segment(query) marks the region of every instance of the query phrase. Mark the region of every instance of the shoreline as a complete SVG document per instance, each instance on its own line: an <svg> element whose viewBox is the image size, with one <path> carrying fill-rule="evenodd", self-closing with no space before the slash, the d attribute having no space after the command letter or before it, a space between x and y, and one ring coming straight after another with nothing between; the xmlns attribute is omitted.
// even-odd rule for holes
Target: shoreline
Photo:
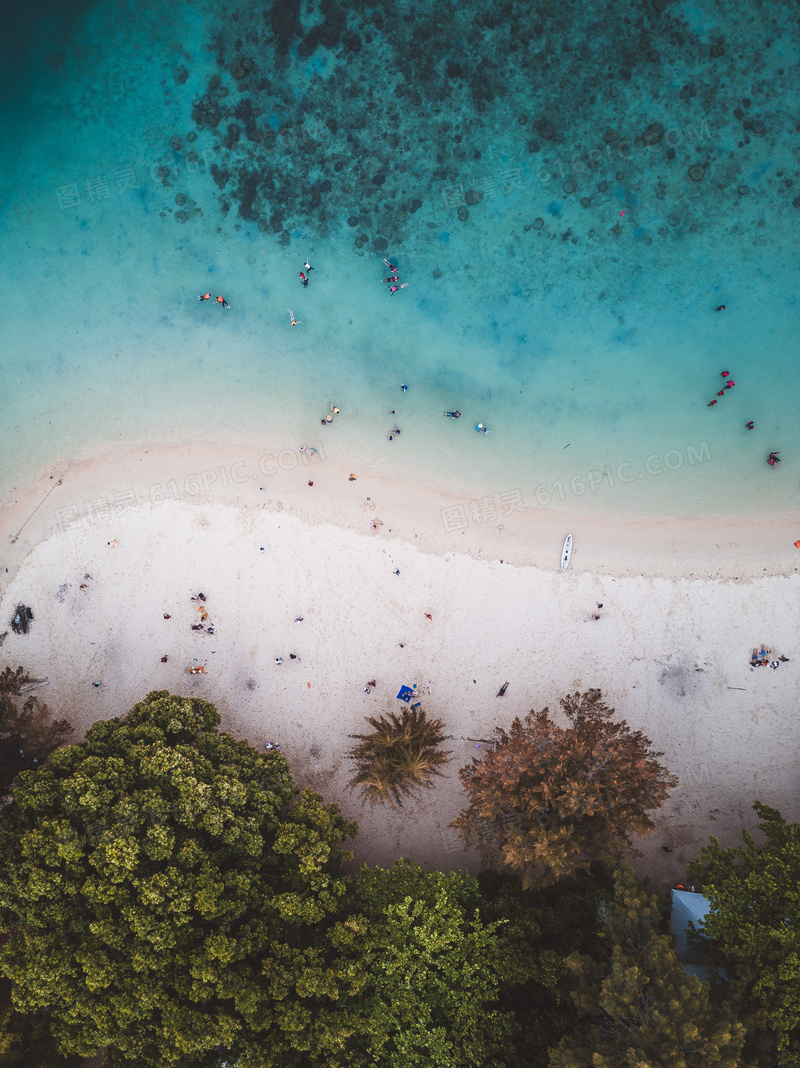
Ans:
<svg viewBox="0 0 800 1068"><path fill-rule="evenodd" d="M632 727L646 733L682 782L657 815L657 829L643 842L639 870L666 884L685 879L683 867L713 832L729 843L751 822L750 806L757 797L796 819L795 773L787 755L800 740L800 725L792 711L800 700L800 586L794 550L769 557L791 528L759 529L732 523L617 524L572 520L545 508L447 532L441 510L464 502L365 472L350 472L325 460L274 459L274 475L262 453L181 448L119 455L53 470L3 511L0 611L7 619L18 600L31 605L36 616L29 635L5 635L1 659L46 680L35 692L76 725L76 741L95 720L124 714L153 688L200 696L219 707L223 727L261 747L266 740L280 741L298 784L312 786L358 821L357 858L386 865L402 854L433 868L477 867L448 825L465 803L457 773L495 728L595 685ZM363 730L366 717L396 708L398 687L417 682L427 711L444 720L452 761L434 787L400 811L367 808L348 787L350 736ZM749 671L750 650L763 641L790 658L778 671ZM192 632L198 590L204 590L215 635ZM91 501L91 515L58 530L57 514ZM568 572L560 572L560 547L569 528L576 543ZM199 490L175 501L164 491L177 482ZM189 676L191 663L207 661L205 675ZM508 679L510 691L499 701L496 690Z"/></svg>
<svg viewBox="0 0 800 1068"><path fill-rule="evenodd" d="M318 455L280 446L190 444L110 451L103 456L55 463L34 483L10 492L0 505L0 527L3 549L0 555L0 593L32 547L74 523L88 528L147 506L175 500L195 504L217 502L247 509L287 512L310 524L328 523L395 543L404 541L436 556L452 553L557 571L565 535L572 532L574 541L570 570L619 577L637 575L666 578L708 578L743 582L767 575L788 575L800 572L800 552L793 546L800 530L800 520L788 514L755 521L739 518L651 519L562 511L553 503L533 507L512 491L472 499L370 470L355 470L356 481L348 481L351 470L324 457L324 443L317 441Z"/></svg>

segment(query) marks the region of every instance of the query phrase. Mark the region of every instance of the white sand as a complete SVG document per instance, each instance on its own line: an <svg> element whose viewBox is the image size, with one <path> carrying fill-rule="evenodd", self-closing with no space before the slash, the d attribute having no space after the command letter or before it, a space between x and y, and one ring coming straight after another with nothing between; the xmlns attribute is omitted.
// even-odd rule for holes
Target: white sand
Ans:
<svg viewBox="0 0 800 1068"><path fill-rule="evenodd" d="M97 719L123 714L153 688L200 695L218 706L225 728L261 747L266 740L279 741L299 785L312 785L359 822L358 857L384 864L403 854L435 868L477 867L447 825L465 804L456 772L494 728L575 690L597 686L632 726L646 732L681 781L643 847L640 869L665 884L684 878L684 866L712 832L730 843L752 819L751 804L757 798L798 819L795 764L800 656L800 557L789 522L761 530L734 523L595 523L539 508L476 523L468 504L358 471L355 483L343 469L285 452L269 474L268 450L214 453L188 447L65 466L8 502L2 511L0 633L20 601L32 606L36 618L27 636L7 635L0 650L0 665L21 663L44 682L38 694L83 732ZM366 727L364 717L401 707L395 696L402 683L420 684L425 709L446 723L453 759L445 779L403 811L369 810L349 789L348 736ZM791 659L777 670L748 668L751 649L762 641ZM441 509L465 505L469 526L447 533ZM215 635L191 630L203 591ZM560 545L569 529L576 539L570 571L559 571ZM70 507L84 515L92 516L65 530ZM187 674L195 660L207 663L205 676ZM123 510L128 492L136 495L136 509ZM182 498L156 503L165 490ZM506 697L494 696L507 679Z"/></svg>

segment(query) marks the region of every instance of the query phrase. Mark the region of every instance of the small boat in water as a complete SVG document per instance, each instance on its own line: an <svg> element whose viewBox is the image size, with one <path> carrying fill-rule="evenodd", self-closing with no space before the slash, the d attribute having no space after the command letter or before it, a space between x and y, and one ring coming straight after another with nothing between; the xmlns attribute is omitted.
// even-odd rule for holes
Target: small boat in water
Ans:
<svg viewBox="0 0 800 1068"><path fill-rule="evenodd" d="M573 535L569 533L566 538L563 546L561 560L561 570L564 571L568 568L571 556L573 539Z"/></svg>

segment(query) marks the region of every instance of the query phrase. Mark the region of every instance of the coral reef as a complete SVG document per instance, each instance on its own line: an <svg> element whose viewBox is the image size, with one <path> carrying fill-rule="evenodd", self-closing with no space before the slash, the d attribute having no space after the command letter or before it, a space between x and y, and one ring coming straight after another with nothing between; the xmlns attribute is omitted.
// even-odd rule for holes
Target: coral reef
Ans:
<svg viewBox="0 0 800 1068"><path fill-rule="evenodd" d="M229 212L286 245L299 227L310 233L352 228L355 250L393 248L421 229L415 215L422 207L428 227L440 211L451 228L485 218L495 198L526 186L581 209L587 238L620 236L619 221L602 222L603 207L613 196L626 207L644 201L667 204L676 198L694 197L680 227L653 225L652 236L667 237L701 226L703 211L719 211L723 197L733 212L750 189L755 143L766 152L799 121L782 108L779 95L790 90L791 70L780 68L759 82L756 70L769 43L757 45L747 19L731 20L707 33L690 24L681 7L661 0L621 7L619 19L599 21L594 7L574 1L533 9L522 0L489 0L477 9L448 0L426 0L390 15L366 2L346 6L334 0L276 0L268 7L244 6L222 19L207 47L214 67L207 72L205 92L190 103L195 130L171 137L169 149L178 154L197 141L192 164L207 165L222 217ZM778 5L769 38L797 28ZM792 177L769 190L788 207ZM541 216L525 223L525 231L552 233ZM575 220L561 240L578 243ZM179 86L188 79L185 67L175 74ZM750 96L735 91L736 76Z"/></svg>

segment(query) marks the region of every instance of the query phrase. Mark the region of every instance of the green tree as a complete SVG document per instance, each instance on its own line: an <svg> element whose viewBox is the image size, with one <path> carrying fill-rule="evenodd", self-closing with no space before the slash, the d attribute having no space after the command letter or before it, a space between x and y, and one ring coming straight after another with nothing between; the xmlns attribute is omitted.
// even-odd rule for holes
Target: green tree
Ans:
<svg viewBox="0 0 800 1068"><path fill-rule="evenodd" d="M49 755L72 735L73 729L66 719L52 721L49 708L31 694L21 702L23 688L34 681L20 665L16 670L6 667L0 675L0 794L6 793L18 772L44 762Z"/></svg>
<svg viewBox="0 0 800 1068"><path fill-rule="evenodd" d="M499 849L500 865L520 876L525 886L546 886L579 871L588 871L592 862L611 863L632 849L632 837L646 834L654 825L650 813L659 807L677 781L658 760L663 754L652 750L650 741L641 731L632 731L625 721L613 722L614 709L603 703L601 691L596 689L562 698L560 705L571 726L562 729L551 718L548 709L514 720L509 732L497 727L495 748L459 771L470 805L453 823L468 844L476 844L485 862L494 858Z"/></svg>
<svg viewBox="0 0 800 1068"><path fill-rule="evenodd" d="M14 1010L11 1001L11 985L6 979L0 979L0 1064L5 1068L79 1068L84 1060L77 1055L61 1056L50 1030L47 1015L43 1011L28 1017Z"/></svg>
<svg viewBox="0 0 800 1068"><path fill-rule="evenodd" d="M608 948L602 961L577 953L567 961L576 981L573 997L579 1017L575 1034L564 1037L550 1055L550 1068L744 1068L745 1025L736 1021L727 1005L713 1002L709 985L686 973L675 952L670 934L661 933L662 919L656 900L638 882L631 868L624 863L615 874L615 895L602 914Z"/></svg>
<svg viewBox="0 0 800 1068"><path fill-rule="evenodd" d="M353 1027L338 998L358 980L351 961L340 962L325 939L342 910L347 888L338 847L356 828L308 789L299 798L285 759L276 751L264 754L218 730L219 716L212 704L155 691L123 718L96 723L82 743L57 750L43 769L20 773L11 804L0 819L0 929L12 935L0 950L0 971L12 980L14 1007L31 1016L45 1009L61 1051L87 1056L105 1046L107 1065L194 1067L238 1062L245 1068L307 1064L309 1049L321 1057L342 1045Z"/></svg>
<svg viewBox="0 0 800 1068"><path fill-rule="evenodd" d="M423 872L419 866L399 860L391 870L362 867L357 878L356 902L358 913L338 927L335 941L342 951L355 955L366 976L356 999L361 1024L339 1060L326 1062L339 1068L495 1068L506 1063L511 1050L511 1019L497 1008L498 977L497 960L498 923L484 924L479 915L480 896L475 878L465 873Z"/></svg>
<svg viewBox="0 0 800 1068"><path fill-rule="evenodd" d="M753 807L759 818L759 829L765 838L761 845L747 829L742 832L742 845L726 849L712 836L710 845L701 850L700 858L689 866L690 877L701 883L711 906L701 928L712 946L723 954L728 966L745 986L746 993L766 1011L766 1024L773 1034L779 1063L787 1068L800 1068L800 823L788 824L779 811L756 801Z"/></svg>
<svg viewBox="0 0 800 1068"><path fill-rule="evenodd" d="M485 923L500 923L497 940L487 956L499 975L499 1007L513 1019L514 1068L547 1068L549 1048L574 1029L577 1017L572 1000L564 987L568 976L567 958L574 952L597 954L600 940L599 900L607 881L605 873L600 871L600 880L583 875L563 880L556 886L525 889L517 877L487 869L477 877L481 894L480 913Z"/></svg>
<svg viewBox="0 0 800 1068"><path fill-rule="evenodd" d="M438 749L444 739L444 723L439 719L429 719L423 709L404 708L398 716L394 711L378 718L366 717L374 731L367 735L353 735L360 743L350 751L350 758L355 761L358 769L357 773L349 783L350 787L360 787L362 794L370 803L381 802L401 807L405 797L414 794L419 787L431 788L433 777L441 774L440 768L449 761L449 756Z"/></svg>

